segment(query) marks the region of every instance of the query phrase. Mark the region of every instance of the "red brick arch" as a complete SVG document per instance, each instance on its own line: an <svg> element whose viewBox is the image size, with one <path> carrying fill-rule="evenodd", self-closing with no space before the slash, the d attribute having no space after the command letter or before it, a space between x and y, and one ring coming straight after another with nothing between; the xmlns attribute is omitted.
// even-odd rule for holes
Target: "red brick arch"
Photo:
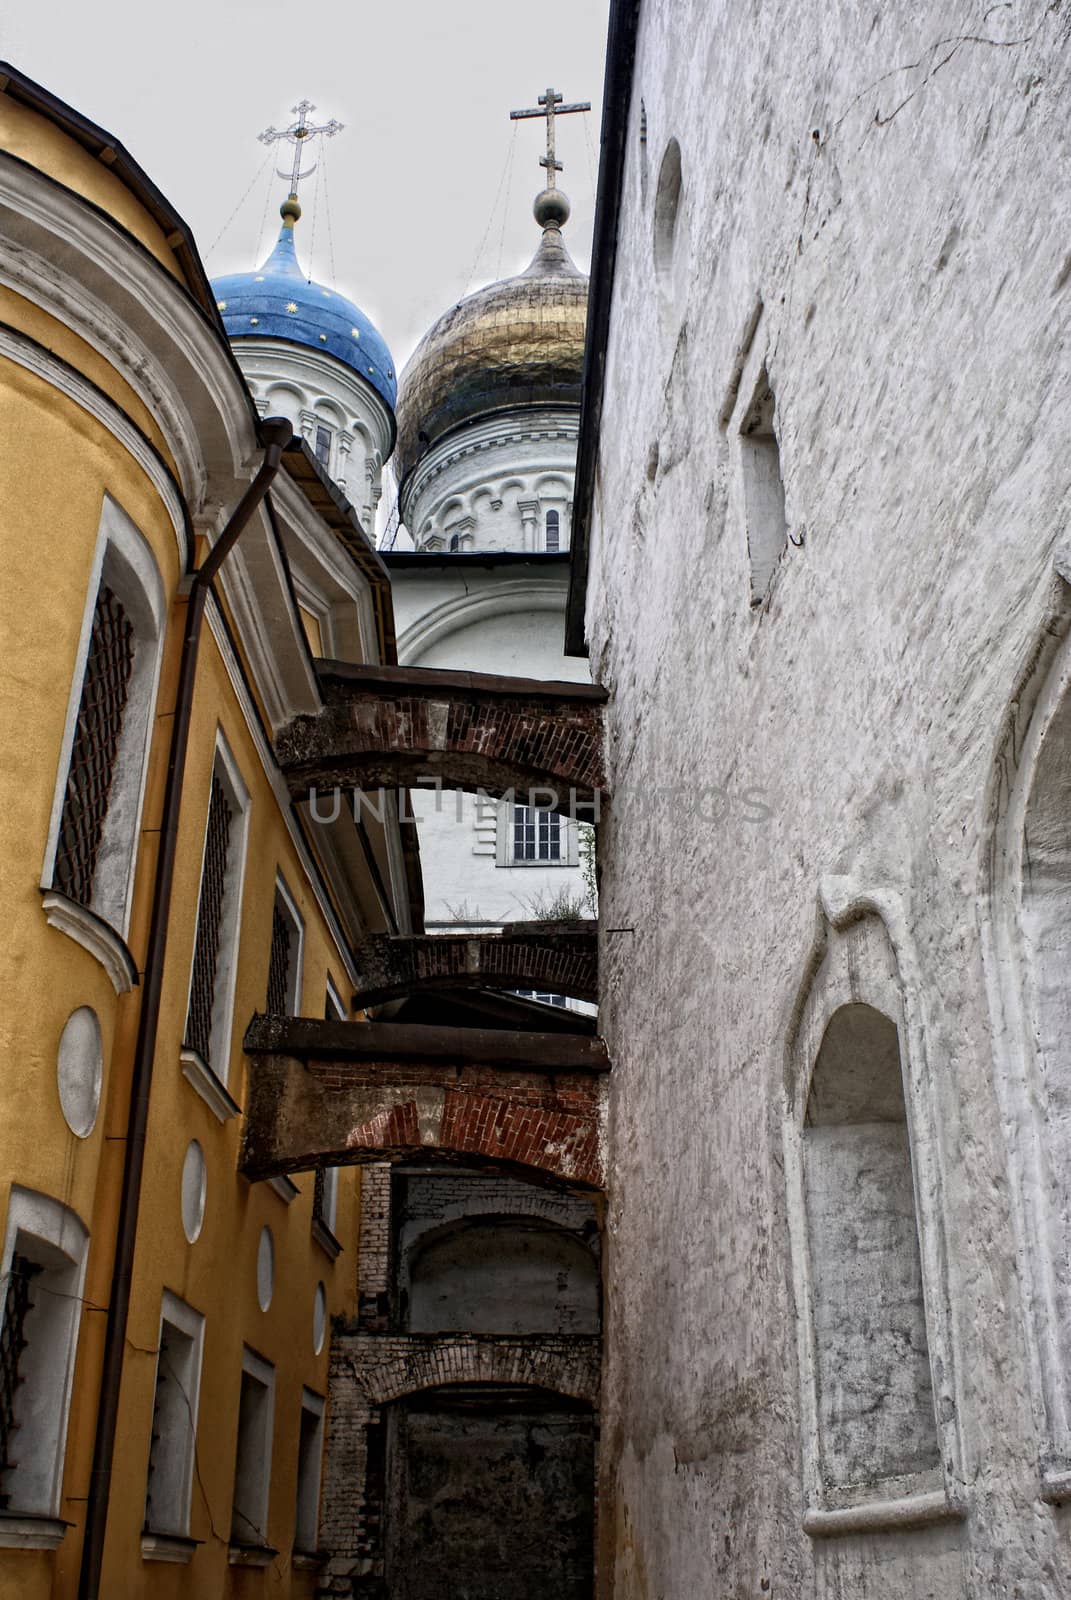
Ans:
<svg viewBox="0 0 1071 1600"><path fill-rule="evenodd" d="M595 1037L472 1029L443 1029L400 1024L319 1022L311 1019L259 1018L248 1030L244 1047L251 1058L241 1170L254 1180L320 1165L405 1160L483 1165L600 1190L605 1178L603 1138L604 1083L608 1064L603 1042Z"/></svg>
<svg viewBox="0 0 1071 1600"><path fill-rule="evenodd" d="M355 951L361 977L352 1002L357 1008L376 1005L395 998L444 988L531 989L597 1002L597 924L593 921L578 924L520 923L505 926L500 933L409 936L371 935Z"/></svg>
<svg viewBox="0 0 1071 1600"><path fill-rule="evenodd" d="M514 790L519 801L591 819L594 799L603 792L602 711L607 692L597 686L421 668L379 668L324 661L317 668L324 710L294 719L277 736L276 753L294 797L302 800L315 790L322 815L327 794L337 789L372 791L440 782L446 788L499 795Z"/></svg>

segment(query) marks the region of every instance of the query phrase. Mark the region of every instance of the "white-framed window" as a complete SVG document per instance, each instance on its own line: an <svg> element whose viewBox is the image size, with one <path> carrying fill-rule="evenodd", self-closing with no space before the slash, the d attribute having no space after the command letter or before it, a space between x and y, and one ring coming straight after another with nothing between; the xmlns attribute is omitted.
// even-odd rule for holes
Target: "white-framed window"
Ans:
<svg viewBox="0 0 1071 1600"><path fill-rule="evenodd" d="M577 866L579 859L579 840L576 825L562 814L540 807L507 799L499 803L497 857L498 866L507 867L540 867Z"/></svg>
<svg viewBox="0 0 1071 1600"><path fill-rule="evenodd" d="M71 1210L53 1198L15 1185L11 1189L2 1263L3 1293L0 1326L0 1488L6 1511L53 1519L59 1516L69 1406L75 1364L89 1236L82 1222Z"/></svg>
<svg viewBox="0 0 1071 1600"><path fill-rule="evenodd" d="M200 1313L165 1288L162 1298L145 1509L145 1532L184 1539L189 1533L191 1494L195 1459L197 1418L203 1353L204 1319Z"/></svg>
<svg viewBox="0 0 1071 1600"><path fill-rule="evenodd" d="M315 1171L313 1193L313 1206L312 1219L314 1232L318 1223L332 1236L331 1240L324 1240L325 1245L332 1245L337 1216L338 1168L330 1166L320 1166ZM324 1016L327 1021L346 1021L345 1008L340 994L336 986L328 975L326 986Z"/></svg>
<svg viewBox="0 0 1071 1600"><path fill-rule="evenodd" d="M561 548L560 513L555 509L551 509L546 512L545 525L545 550L549 553L557 553Z"/></svg>
<svg viewBox="0 0 1071 1600"><path fill-rule="evenodd" d="M194 1051L224 1085L228 1078L241 905L248 831L249 796L236 763L222 735L217 731L205 832L195 940L183 1048Z"/></svg>
<svg viewBox="0 0 1071 1600"><path fill-rule="evenodd" d="M274 1015L297 1015L300 1005L304 932L303 923L292 895L280 875L276 880L269 959L266 1008L268 1013Z"/></svg>
<svg viewBox="0 0 1071 1600"><path fill-rule="evenodd" d="M69 700L41 881L48 917L106 961L88 931L90 919L62 915L60 904L81 908L124 940L128 931L138 837L165 625L164 589L155 558L136 526L116 502L105 496Z"/></svg>
<svg viewBox="0 0 1071 1600"><path fill-rule="evenodd" d="M511 847L513 860L519 862L560 862L562 858L562 819L559 813L526 805L515 804L513 810Z"/></svg>
<svg viewBox="0 0 1071 1600"><path fill-rule="evenodd" d="M319 1505L324 1433L324 1398L304 1387L301 1398L294 1547L297 1552L310 1555L316 1552L318 1538Z"/></svg>
<svg viewBox="0 0 1071 1600"><path fill-rule="evenodd" d="M267 1536L273 1426L275 1374L273 1366L249 1348L243 1347L240 1385L238 1428L234 1487L232 1500L231 1543L237 1545L265 1546Z"/></svg>
<svg viewBox="0 0 1071 1600"><path fill-rule="evenodd" d="M325 1003L324 1016L326 1021L345 1021L347 1013L340 991L330 976L327 975L325 989Z"/></svg>
<svg viewBox="0 0 1071 1600"><path fill-rule="evenodd" d="M315 425L314 440L314 451L317 459L326 471L330 472L331 468L333 435L331 427L319 422Z"/></svg>

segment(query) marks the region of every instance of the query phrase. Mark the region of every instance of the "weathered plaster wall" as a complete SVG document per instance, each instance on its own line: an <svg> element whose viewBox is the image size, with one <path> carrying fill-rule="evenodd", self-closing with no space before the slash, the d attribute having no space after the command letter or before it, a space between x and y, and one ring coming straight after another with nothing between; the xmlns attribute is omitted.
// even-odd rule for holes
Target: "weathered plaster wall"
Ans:
<svg viewBox="0 0 1071 1600"><path fill-rule="evenodd" d="M641 17L601 442L588 612L593 676L612 690L608 746L615 805L602 834L602 1028L612 1053L601 1593L625 1600L707 1594L902 1600L965 1595L1044 1600L1071 1592L1067 1512L1041 1499L1042 1424L1017 1249L1014 1148L1026 1135L1006 1109L983 954L994 766L1009 708L1044 629L1057 549L1071 536L1066 333L1071 294L1070 240L1054 206L1068 185L1071 23L1065 6L766 7L646 0ZM818 887L836 874L888 908L903 1014L916 1191L927 1220L922 1258L932 1356L942 1300L950 1307L940 1375L941 1427L963 1457L945 1465L945 1489L967 1512L942 1526L813 1537L803 1530L803 1416L784 1136L786 1048L814 953ZM740 431L766 365L791 535L762 606L752 603ZM660 166L671 137L680 141L682 182L677 216L655 216Z"/></svg>

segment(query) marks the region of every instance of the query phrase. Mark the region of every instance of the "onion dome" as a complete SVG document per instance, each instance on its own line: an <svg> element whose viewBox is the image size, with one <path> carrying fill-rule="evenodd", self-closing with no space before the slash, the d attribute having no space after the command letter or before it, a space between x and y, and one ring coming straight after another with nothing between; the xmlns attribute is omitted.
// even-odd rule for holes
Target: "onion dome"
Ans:
<svg viewBox="0 0 1071 1600"><path fill-rule="evenodd" d="M326 352L339 359L369 383L393 413L397 396L397 382L390 350L372 322L352 301L333 290L305 278L296 255L294 225L302 213L294 195L280 207L283 224L276 246L256 273L234 274L214 280L213 287L226 332L230 338L271 337Z"/></svg>
<svg viewBox="0 0 1071 1600"><path fill-rule="evenodd" d="M497 410L520 405L580 405L589 279L573 263L560 232L570 210L563 192L551 189L538 196L533 209L544 233L532 262L520 275L491 284L459 302L435 323L417 347L403 374L398 416L397 468L403 481L429 447L454 428Z"/></svg>

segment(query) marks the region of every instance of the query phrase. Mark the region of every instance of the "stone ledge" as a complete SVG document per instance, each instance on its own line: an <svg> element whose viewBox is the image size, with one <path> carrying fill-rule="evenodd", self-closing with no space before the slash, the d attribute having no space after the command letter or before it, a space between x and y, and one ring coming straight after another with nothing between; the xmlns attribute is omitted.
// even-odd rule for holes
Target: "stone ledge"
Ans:
<svg viewBox="0 0 1071 1600"><path fill-rule="evenodd" d="M204 1542L182 1535L143 1530L141 1537L141 1554L143 1560L164 1562L174 1564L188 1564L199 1546Z"/></svg>
<svg viewBox="0 0 1071 1600"><path fill-rule="evenodd" d="M55 1550L59 1547L71 1523L57 1518L11 1510L2 1510L0 1514L0 1548L19 1549Z"/></svg>
<svg viewBox="0 0 1071 1600"><path fill-rule="evenodd" d="M841 1536L850 1534L908 1529L946 1521L960 1520L966 1516L966 1506L948 1497L944 1489L895 1499L881 1499L840 1508L808 1510L803 1517L803 1530L813 1538Z"/></svg>
<svg viewBox="0 0 1071 1600"><path fill-rule="evenodd" d="M104 968L117 994L128 992L138 984L138 972L135 960L124 940L111 926L93 912L57 890L50 889L43 892L42 903L49 925L69 936L96 959Z"/></svg>
<svg viewBox="0 0 1071 1600"><path fill-rule="evenodd" d="M180 1059L183 1075L221 1123L241 1113L241 1107L229 1093L225 1086L198 1051L184 1046L180 1052Z"/></svg>

